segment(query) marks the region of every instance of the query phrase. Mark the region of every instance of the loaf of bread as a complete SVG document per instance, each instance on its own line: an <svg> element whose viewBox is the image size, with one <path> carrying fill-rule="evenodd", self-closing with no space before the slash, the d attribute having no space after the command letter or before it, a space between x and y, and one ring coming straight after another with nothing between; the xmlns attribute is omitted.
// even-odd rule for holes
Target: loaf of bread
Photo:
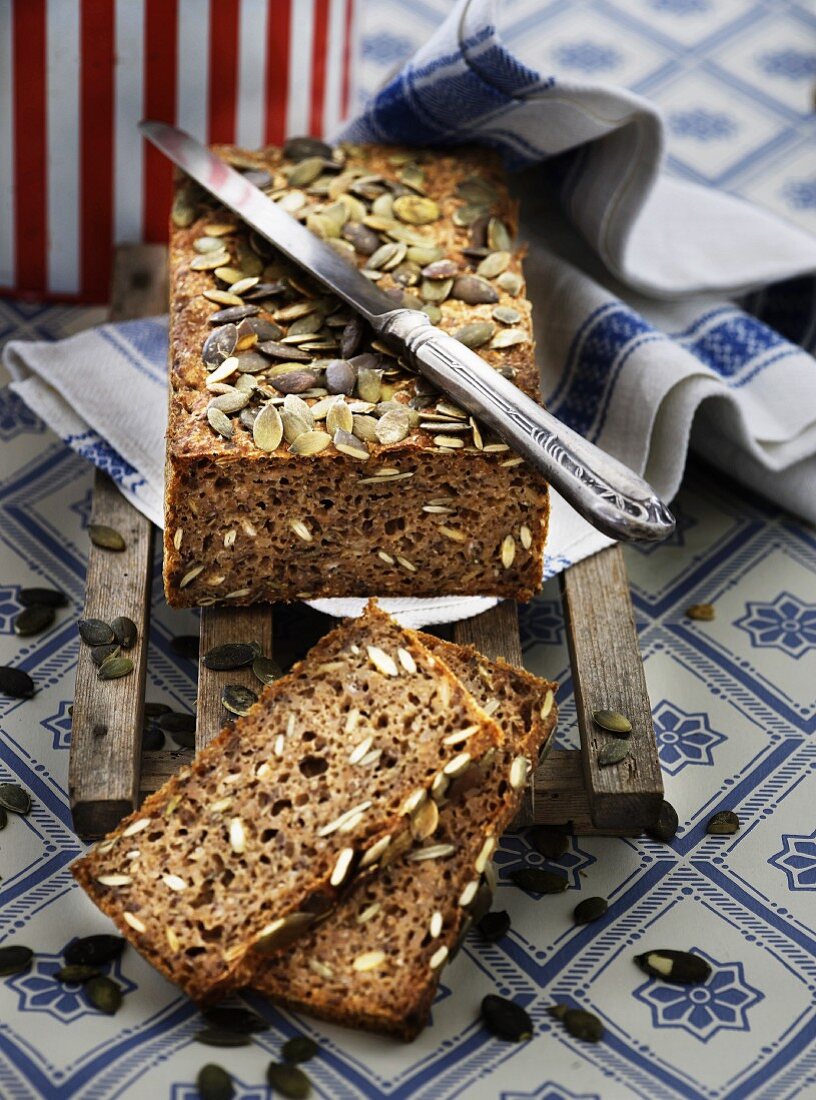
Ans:
<svg viewBox="0 0 816 1100"><path fill-rule="evenodd" d="M267 952L280 949L331 908L359 871L375 866L412 843L410 829L435 788L458 776L502 742L500 728L479 708L439 655L431 655L416 633L404 630L372 604L361 618L347 621L325 636L287 676L267 687L248 715L226 729L184 769L72 868L75 878L145 958L196 1001L214 999L230 985L233 974L252 945L261 943Z"/></svg>
<svg viewBox="0 0 816 1100"><path fill-rule="evenodd" d="M170 248L170 385L166 480L164 574L167 599L176 607L331 596L489 594L528 600L540 587L548 513L547 484L502 442L407 367L352 311L186 179L177 183ZM459 149L451 153L377 146L327 146L312 139L292 139L282 148L251 153L228 147L218 152L386 291L396 304L419 308L534 398L539 394L529 302L524 297L520 250L512 243L518 218L496 155L485 149Z"/></svg>
<svg viewBox="0 0 816 1100"><path fill-rule="evenodd" d="M506 739L473 785L451 801L439 801L439 822L433 834L352 891L325 921L308 933L285 953L266 960L247 959L241 975L249 986L278 1003L338 1023L413 1039L427 1022L441 974L470 925L474 906L482 906L489 889L484 883L484 857L517 812L526 775L551 737L556 721L555 686L501 661L491 662L469 647L458 647L421 634L423 643L450 667L482 707L496 718ZM444 854L427 862L419 857L430 848ZM466 774L455 782L462 788L472 783L475 776Z"/></svg>

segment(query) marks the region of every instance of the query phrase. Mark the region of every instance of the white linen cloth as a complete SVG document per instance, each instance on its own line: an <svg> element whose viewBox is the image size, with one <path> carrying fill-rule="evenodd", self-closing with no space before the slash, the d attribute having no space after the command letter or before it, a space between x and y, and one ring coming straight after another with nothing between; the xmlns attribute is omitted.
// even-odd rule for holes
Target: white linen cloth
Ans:
<svg viewBox="0 0 816 1100"><path fill-rule="evenodd" d="M519 174L523 219L521 237L529 243L528 292L534 304L543 395L553 413L639 472L669 501L678 489L690 442L714 464L807 519L816 520L816 363L804 347L813 337L816 239L760 208L718 191L669 178L664 172L661 116L645 99L619 88L539 73L503 48L491 0L461 0L435 35L379 93L343 136L356 140L392 141L446 147L473 141L495 145ZM99 327L55 344L11 342L3 355L16 391L69 445L111 474L134 505L161 526L165 413L166 321L153 319ZM545 577L609 544L554 494ZM383 601L407 624L419 625L467 617L496 603L488 598ZM355 612L361 600L318 600L314 605L335 615ZM762 319L785 316L784 335Z"/></svg>

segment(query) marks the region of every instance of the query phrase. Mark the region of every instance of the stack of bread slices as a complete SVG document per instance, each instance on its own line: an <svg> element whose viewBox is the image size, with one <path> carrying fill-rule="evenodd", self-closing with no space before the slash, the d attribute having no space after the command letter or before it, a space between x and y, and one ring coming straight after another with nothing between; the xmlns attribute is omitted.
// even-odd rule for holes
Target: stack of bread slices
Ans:
<svg viewBox="0 0 816 1100"><path fill-rule="evenodd" d="M334 1021L412 1039L427 1022L442 968L451 960L469 925L490 907L492 856L501 834L516 814L528 778L555 726L554 685L474 651L399 626L372 602L361 617L346 621L323 638L285 677L268 686L248 715L224 729L211 745L72 867L76 879L130 941L158 969L199 1003L208 1004L239 988L250 987L278 1003Z"/></svg>

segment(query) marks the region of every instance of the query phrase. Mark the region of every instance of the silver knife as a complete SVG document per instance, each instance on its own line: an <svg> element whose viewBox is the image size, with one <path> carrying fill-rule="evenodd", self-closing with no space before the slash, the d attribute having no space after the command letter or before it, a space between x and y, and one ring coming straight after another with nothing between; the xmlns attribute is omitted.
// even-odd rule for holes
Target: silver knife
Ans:
<svg viewBox="0 0 816 1100"><path fill-rule="evenodd" d="M668 537L676 526L673 515L646 481L555 418L494 369L477 354L430 323L422 311L394 307L393 301L350 263L294 219L242 175L185 132L159 121L141 121L140 131L173 162L291 260L302 267L363 316L379 337L400 351L417 370L505 440L520 455L545 475L551 484L594 528L615 539L631 541L656 541Z"/></svg>

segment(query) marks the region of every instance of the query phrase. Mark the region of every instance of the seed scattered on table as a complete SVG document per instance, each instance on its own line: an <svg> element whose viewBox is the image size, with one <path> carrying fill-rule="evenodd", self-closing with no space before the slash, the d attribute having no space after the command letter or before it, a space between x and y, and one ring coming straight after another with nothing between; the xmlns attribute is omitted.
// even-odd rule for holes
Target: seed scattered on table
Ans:
<svg viewBox="0 0 816 1100"><path fill-rule="evenodd" d="M602 747L598 753L597 760L599 766L603 767L615 765L620 763L629 756L631 747L629 743L625 740L616 740L610 742Z"/></svg>
<svg viewBox="0 0 816 1100"><path fill-rule="evenodd" d="M624 715L616 711L605 709L601 709L593 712L593 719L597 725L603 729L620 737L628 737L632 732L632 728L631 721Z"/></svg>
<svg viewBox="0 0 816 1100"><path fill-rule="evenodd" d="M52 625L55 619L55 610L53 606L32 604L26 607L16 615L13 621L13 630L16 635L26 637L42 633Z"/></svg>
<svg viewBox="0 0 816 1100"><path fill-rule="evenodd" d="M635 964L649 976L664 980L676 984L700 984L706 981L711 974L711 967L705 959L692 953L668 949L661 949L644 953L634 957Z"/></svg>
<svg viewBox="0 0 816 1100"><path fill-rule="evenodd" d="M477 923L477 927L482 938L487 942L497 942L509 931L511 924L510 915L505 911L499 911L486 913Z"/></svg>
<svg viewBox="0 0 816 1100"><path fill-rule="evenodd" d="M34 952L28 947L21 945L7 945L0 948L0 977L9 976L25 972L29 969Z"/></svg>
<svg viewBox="0 0 816 1100"><path fill-rule="evenodd" d="M31 806L31 798L29 792L19 785L12 783L1 783L0 788L0 807L11 813L24 816L30 812Z"/></svg>
<svg viewBox="0 0 816 1100"><path fill-rule="evenodd" d="M116 552L123 552L126 548L126 543L124 537L115 529L107 525L91 524L88 528L89 536L92 543L96 547Z"/></svg>
<svg viewBox="0 0 816 1100"><path fill-rule="evenodd" d="M202 1067L196 1078L196 1084L200 1100L233 1100L235 1093L232 1078L221 1066L211 1063Z"/></svg>
<svg viewBox="0 0 816 1100"><path fill-rule="evenodd" d="M673 805L664 799L661 805L657 821L653 826L645 830L647 835L656 840L667 842L674 838L679 827L679 821L677 812Z"/></svg>
<svg viewBox="0 0 816 1100"><path fill-rule="evenodd" d="M0 694L17 699L29 699L35 694L35 684L29 675L23 670L9 666L0 666Z"/></svg>
<svg viewBox="0 0 816 1100"><path fill-rule="evenodd" d="M39 605L57 608L66 607L68 599L65 593L56 589L36 587L22 588L18 595L18 602L24 607Z"/></svg>
<svg viewBox="0 0 816 1100"><path fill-rule="evenodd" d="M606 899L601 897L591 897L583 900L576 906L573 913L573 917L576 924L585 924L593 922L599 919L605 915L608 909L608 903Z"/></svg>
<svg viewBox="0 0 816 1100"><path fill-rule="evenodd" d="M573 1008L566 1005L558 1004L547 1008L548 1014L554 1018L560 1020L569 1034L575 1038L591 1042L598 1042L604 1037L604 1027L602 1021L595 1015L585 1010Z"/></svg>
<svg viewBox="0 0 816 1100"><path fill-rule="evenodd" d="M702 603L689 606L685 611L685 616L690 619L701 621L713 621L715 618L715 609L713 605L708 603Z"/></svg>
<svg viewBox="0 0 816 1100"><path fill-rule="evenodd" d="M105 976L91 978L84 986L85 995L94 1007L108 1015L114 1015L121 1006L123 998L122 988L111 979Z"/></svg>
<svg viewBox="0 0 816 1100"><path fill-rule="evenodd" d="M560 893L566 890L568 886L568 878L564 875L535 867L521 867L513 870L509 873L509 877L513 883L526 891L543 895Z"/></svg>
<svg viewBox="0 0 816 1100"><path fill-rule="evenodd" d="M497 1037L506 1041L519 1042L529 1040L533 1034L533 1026L531 1018L523 1007L515 1002L495 995L488 995L483 998L481 1005L482 1020L490 1031Z"/></svg>
<svg viewBox="0 0 816 1100"><path fill-rule="evenodd" d="M738 831L740 827L740 820L737 814L732 811L728 810L715 813L708 821L706 825L706 833L710 835L732 835Z"/></svg>

